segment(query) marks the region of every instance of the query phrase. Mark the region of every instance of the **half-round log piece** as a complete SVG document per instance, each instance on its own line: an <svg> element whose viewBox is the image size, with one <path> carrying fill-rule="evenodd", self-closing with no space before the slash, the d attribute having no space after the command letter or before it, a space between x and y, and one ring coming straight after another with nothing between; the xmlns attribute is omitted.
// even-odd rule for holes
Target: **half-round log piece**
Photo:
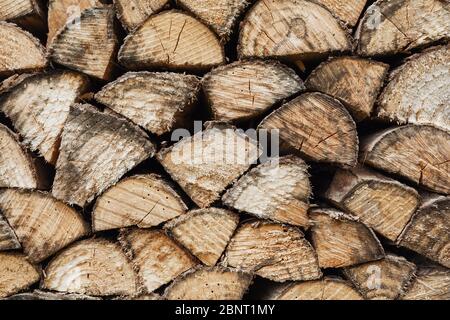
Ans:
<svg viewBox="0 0 450 320"><path fill-rule="evenodd" d="M54 258L50 262L45 271L45 277L42 284L43 289L71 293L76 293L97 296L124 295L133 296L138 293L138 280L131 264L119 245L101 238L84 240L76 243L61 252Z"/></svg>
<svg viewBox="0 0 450 320"><path fill-rule="evenodd" d="M415 212L419 204L420 200L417 191L407 186L368 169L360 167L356 167L349 170L338 170L335 175L325 195L325 197L338 206L358 217L365 224L392 241L395 242Z"/></svg>
<svg viewBox="0 0 450 320"><path fill-rule="evenodd" d="M210 123L204 131L199 132L192 136L184 138L174 145L159 152L157 157L166 170L200 208L204 208L209 206L218 199L225 188L246 171L251 164L255 163L261 152L257 142L230 125L219 123Z"/></svg>
<svg viewBox="0 0 450 320"><path fill-rule="evenodd" d="M231 189L228 190L222 198L224 204L237 210L249 213L261 219L270 219L278 222L307 227L309 224L307 213L309 206L309 198L311 194L311 188L306 163L300 158L293 156L285 156L262 164L254 168L236 182Z"/></svg>
<svg viewBox="0 0 450 320"><path fill-rule="evenodd" d="M384 250L373 231L349 215L333 209L323 208L317 208L312 210L309 214L313 223L313 227L311 228L313 245L318 255L319 264L321 268L340 268L380 259L384 257Z"/></svg>
<svg viewBox="0 0 450 320"><path fill-rule="evenodd" d="M93 210L92 219L93 231L99 231L132 226L136 225L141 228L147 228L158 225L162 223L185 213L187 209L187 207L170 183L161 177L155 174L150 174L146 175L138 175L126 178L120 181L109 189L98 198Z"/></svg>
<svg viewBox="0 0 450 320"><path fill-rule="evenodd" d="M370 116L374 105L390 65L374 61L352 57L336 57L320 64L311 74L305 83L308 89L319 91L330 95L344 103L356 121L362 121Z"/></svg>
<svg viewBox="0 0 450 320"><path fill-rule="evenodd" d="M221 64L225 62L225 57L223 48L215 34L203 24L192 17L181 12L171 10L152 16L131 34L126 37L118 55L119 61L125 67L131 69L137 69L161 67L173 70L196 71L204 71Z"/></svg>
<svg viewBox="0 0 450 320"><path fill-rule="evenodd" d="M345 275L347 276L366 299L377 300L392 300L396 299L403 294L415 275L416 267L413 263L408 262L405 258L392 255L387 255L384 259L355 266L344 270Z"/></svg>
<svg viewBox="0 0 450 320"><path fill-rule="evenodd" d="M344 1L338 0L315 0L315 2L321 4L331 12L334 16L338 18L346 24L351 27L355 26L357 23L364 8L366 4L367 0L348 0Z"/></svg>
<svg viewBox="0 0 450 320"><path fill-rule="evenodd" d="M213 70L202 79L203 90L211 108L213 118L217 120L226 121L247 120L258 116L271 108L275 103L288 97L305 88L302 81L293 70L278 62L272 61L253 60L249 61L241 61L226 65Z"/></svg>
<svg viewBox="0 0 450 320"><path fill-rule="evenodd" d="M49 73L32 75L24 79L9 89L2 96L0 100L0 110L10 118L15 128L23 139L23 143L27 145L32 151L37 151L50 163L54 164L57 158L61 133L65 122L69 113L70 106L75 102L78 96L84 92L87 87L89 81L86 76L74 72L66 71L55 71Z"/></svg>
<svg viewBox="0 0 450 320"><path fill-rule="evenodd" d="M89 228L82 218L75 210L61 202L56 200L46 193L16 189L4 189L0 191L0 209L15 232L22 245L24 252L32 262L40 262L74 241L89 233Z"/></svg>
<svg viewBox="0 0 450 320"><path fill-rule="evenodd" d="M40 279L40 273L38 269L27 261L25 256L19 253L13 252L0 252L0 299L14 294L26 289Z"/></svg>
<svg viewBox="0 0 450 320"><path fill-rule="evenodd" d="M45 11L42 0L0 0L0 21L9 21L17 24L29 30L41 32L41 31L45 30Z"/></svg>
<svg viewBox="0 0 450 320"><path fill-rule="evenodd" d="M167 223L165 227L175 239L186 248L202 262L207 265L214 266L218 261L230 240L239 222L239 216L231 211L215 208L193 210Z"/></svg>
<svg viewBox="0 0 450 320"><path fill-rule="evenodd" d="M164 297L169 300L241 300L250 285L252 281L252 275L232 269L216 267L205 267L188 272L174 281L165 291Z"/></svg>
<svg viewBox="0 0 450 320"><path fill-rule="evenodd" d="M450 68L450 45L442 47L438 47L429 51L414 56L403 65L392 73L390 81L381 96L378 103L379 108L377 113L378 118L393 120L400 123L407 123L430 124L450 131L450 107L448 102L450 101L450 78L447 73Z"/></svg>
<svg viewBox="0 0 450 320"><path fill-rule="evenodd" d="M297 59L309 58L334 52L346 51L351 49L351 42L348 34L330 12L323 7L310 1L298 0L259 0L249 11L241 25L238 50L240 58L251 57L289 57Z"/></svg>
<svg viewBox="0 0 450 320"><path fill-rule="evenodd" d="M450 270L445 268L433 267L429 267L421 267L418 271L415 279L409 287L409 289L402 298L402 300L450 300Z"/></svg>
<svg viewBox="0 0 450 320"><path fill-rule="evenodd" d="M273 281L282 282L289 280L311 280L320 278L322 275L318 264L317 257L310 243L305 239L303 234L298 228L260 221L251 221L243 224L239 227L228 246L225 255L225 262L229 265L248 272L254 272L255 274Z"/></svg>
<svg viewBox="0 0 450 320"><path fill-rule="evenodd" d="M101 298L95 297L79 294L71 294L57 293L38 290L34 290L33 292L28 292L12 295L5 300L50 300L54 301L59 300L101 300Z"/></svg>
<svg viewBox="0 0 450 320"><path fill-rule="evenodd" d="M65 26L55 35L49 47L49 55L54 62L97 78L104 80L110 79L113 68L113 62L117 47L117 41L113 26L114 18L114 11L112 6L102 6L104 7L90 8L86 9L78 16L67 22Z"/></svg>
<svg viewBox="0 0 450 320"><path fill-rule="evenodd" d="M258 129L278 129L282 149L293 149L309 159L314 161L330 163L345 167L352 167L356 165L358 154L358 139L355 123L350 115L343 105L338 101L324 94L318 93L306 93L285 104L265 118L258 127Z"/></svg>
<svg viewBox="0 0 450 320"><path fill-rule="evenodd" d="M165 7L169 2L169 0L114 0L115 7L117 12L117 15L121 22L124 28L129 31L134 29L140 25L151 15L159 11Z"/></svg>
<svg viewBox="0 0 450 320"><path fill-rule="evenodd" d="M45 49L35 37L13 24L0 21L0 76L7 76L13 74L13 73L35 71L40 70L45 68L47 64L47 58L45 53Z"/></svg>
<svg viewBox="0 0 450 320"><path fill-rule="evenodd" d="M408 125L385 130L374 134L363 139L361 146L361 162L392 174L396 174L432 191L448 194L450 193L450 163L449 159L450 151L450 133L446 131L433 127L425 125Z"/></svg>
<svg viewBox="0 0 450 320"><path fill-rule="evenodd" d="M188 253L187 253L169 237L159 230L132 229L123 231L119 238L124 249L132 259L133 265L137 271L145 290L149 293L168 283L184 272L192 268L197 264Z"/></svg>
<svg viewBox="0 0 450 320"><path fill-rule="evenodd" d="M179 127L184 124L186 116L191 110L197 100L200 89L200 82L197 76L173 73L145 72L129 72L124 75L113 82L108 84L99 92L95 95L95 99L99 102L105 105L114 111L128 118L135 123L143 127L156 135L160 135L172 131L175 127Z"/></svg>
<svg viewBox="0 0 450 320"><path fill-rule="evenodd" d="M356 35L358 42L358 53L362 55L372 56L385 55L390 55L411 50L412 49L432 43L441 39L450 39L450 5L448 1L434 0L378 0L369 7L360 22Z"/></svg>
<svg viewBox="0 0 450 320"><path fill-rule="evenodd" d="M154 152L154 146L141 129L125 120L106 113L99 112L92 105L73 105L71 109L63 131L59 157L56 166L56 174L52 192L55 197L68 203L83 206L116 182L128 171L143 160L152 156Z"/></svg>
<svg viewBox="0 0 450 320"><path fill-rule="evenodd" d="M18 249L22 248L21 247L21 245L14 231L9 224L4 216L0 213L0 251Z"/></svg>

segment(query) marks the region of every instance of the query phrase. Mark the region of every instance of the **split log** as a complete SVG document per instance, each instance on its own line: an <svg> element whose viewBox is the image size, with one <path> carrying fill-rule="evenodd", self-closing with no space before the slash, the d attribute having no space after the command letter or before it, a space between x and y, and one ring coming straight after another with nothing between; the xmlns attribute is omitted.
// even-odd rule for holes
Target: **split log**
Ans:
<svg viewBox="0 0 450 320"><path fill-rule="evenodd" d="M159 230L132 229L123 231L119 238L122 246L129 256L147 293L149 293L168 283L184 272L196 266L196 263L189 254L188 254L169 237Z"/></svg>
<svg viewBox="0 0 450 320"><path fill-rule="evenodd" d="M450 39L450 5L448 1L434 0L378 0L368 8L358 27L356 35L358 42L358 54L367 56L390 55L405 52L418 47L424 46L442 39Z"/></svg>
<svg viewBox="0 0 450 320"><path fill-rule="evenodd" d="M345 167L352 167L356 165L358 154L358 139L355 123L346 109L339 101L321 93L306 93L285 104L265 118L257 128L270 130L278 129L281 142L280 149L292 149L311 160L319 162L330 163Z"/></svg>
<svg viewBox="0 0 450 320"><path fill-rule="evenodd" d="M114 9L110 6L102 6L104 7L90 8L82 11L80 15L73 18L55 35L48 49L50 58L55 62L68 68L73 69L102 80L107 80L112 76L114 59L117 47L117 39L114 30Z"/></svg>
<svg viewBox="0 0 450 320"><path fill-rule="evenodd" d="M413 56L404 64L392 73L390 81L379 99L377 116L382 119L393 120L400 123L430 124L450 131L450 108L448 102L450 99L450 78L447 73L450 68L450 46L444 46L435 48L424 53Z"/></svg>
<svg viewBox="0 0 450 320"><path fill-rule="evenodd" d="M202 81L203 86L203 90L211 108L212 116L215 120L228 121L232 121L247 120L261 115L268 110L276 103L283 100L305 88L302 81L293 70L278 62L274 61L252 60L250 61L241 61L226 65L215 69L205 76Z"/></svg>
<svg viewBox="0 0 450 320"><path fill-rule="evenodd" d="M122 115L156 135L161 135L184 125L197 100L200 89L200 82L198 77L190 75L171 73L145 72L129 72L102 88L95 96L96 100L118 113Z"/></svg>
<svg viewBox="0 0 450 320"><path fill-rule="evenodd" d="M29 262L27 261L25 256L19 253L11 252L0 252L0 299L14 294L26 289L40 280L40 270Z"/></svg>
<svg viewBox="0 0 450 320"><path fill-rule="evenodd" d="M9 224L0 211L0 251L9 250L20 249L21 245L14 231Z"/></svg>
<svg viewBox="0 0 450 320"><path fill-rule="evenodd" d="M78 294L69 294L49 292L39 290L35 290L32 292L28 292L24 293L16 294L7 298L7 300L49 300L53 301L62 300L101 300L101 298L84 295Z"/></svg>
<svg viewBox="0 0 450 320"><path fill-rule="evenodd" d="M214 266L221 256L229 242L239 222L239 216L231 211L217 208L208 208L204 209L193 210L167 223L165 227L173 238L185 247L203 263L210 266Z"/></svg>
<svg viewBox="0 0 450 320"><path fill-rule="evenodd" d="M126 30L130 31L134 29L146 21L149 16L162 10L169 2L169 0L114 0L115 7L117 12L117 15L123 26Z"/></svg>
<svg viewBox="0 0 450 320"><path fill-rule="evenodd" d="M440 129L425 125L408 125L406 126L389 129L371 135L363 139L361 146L361 162L386 172L400 176L434 192L448 194L450 193L450 163L448 156L450 153L450 133Z"/></svg>
<svg viewBox="0 0 450 320"><path fill-rule="evenodd" d="M36 31L40 32L46 29L45 22L45 15L46 15L43 3L41 0L0 0L0 21L9 21L19 25L31 31Z"/></svg>
<svg viewBox="0 0 450 320"><path fill-rule="evenodd" d="M74 293L98 296L125 295L133 296L138 293L138 280L131 264L127 259L119 244L111 242L104 239L99 238L84 240L76 243L61 252L52 259L45 270L45 275L42 285L43 289L69 293Z"/></svg>
<svg viewBox="0 0 450 320"><path fill-rule="evenodd" d="M395 242L400 234L408 223L419 205L420 200L417 191L407 186L368 169L360 167L356 167L349 170L338 170L335 175L325 195L325 197L339 207L356 216L365 224L384 236L391 241Z"/></svg>
<svg viewBox="0 0 450 320"><path fill-rule="evenodd" d="M268 162L262 164L252 169L235 183L232 188L227 191L222 198L222 202L226 205L237 210L252 214L261 219L270 219L278 222L291 224L305 227L309 226L309 220L307 213L309 206L309 198L311 195L311 187L306 163L301 159L294 156L285 156L287 157L276 158Z"/></svg>
<svg viewBox="0 0 450 320"><path fill-rule="evenodd" d="M298 0L259 0L249 11L241 25L238 50L239 58L254 57L287 57L297 59L315 58L335 52L350 51L352 46L350 36L328 10L321 6L310 1Z"/></svg>
<svg viewBox="0 0 450 320"><path fill-rule="evenodd" d="M319 264L321 268L340 268L380 259L384 257L384 251L379 241L371 229L368 228L351 216L333 209L323 208L317 208L312 210L309 214L313 224L311 231L312 243L317 253Z"/></svg>
<svg viewBox="0 0 450 320"><path fill-rule="evenodd" d="M319 91L328 94L341 101L348 109L356 121L361 121L370 117L375 102L383 84L389 65L375 61L353 57L336 57L320 64L311 74L305 83L308 89Z"/></svg>
<svg viewBox="0 0 450 320"><path fill-rule="evenodd" d="M8 89L0 98L0 109L5 115L11 119L14 126L23 139L23 143L28 146L30 150L39 152L49 163L54 164L57 160L61 133L69 112L70 107L87 88L89 82L88 78L80 74L68 71L54 71L48 73L31 75L20 81Z"/></svg>
<svg viewBox="0 0 450 320"><path fill-rule="evenodd" d="M267 279L278 282L301 280L308 280L319 279L322 275L318 264L317 257L310 243L305 239L303 234L298 228L260 221L250 221L240 226L231 240L226 251L224 260L226 264L244 271L253 273Z"/></svg>
<svg viewBox="0 0 450 320"><path fill-rule="evenodd" d="M204 131L199 132L192 136L184 138L174 145L159 152L157 157L166 170L200 208L209 207L214 201L219 199L225 188L246 171L251 164L255 163L261 153L257 142L230 125L219 123L209 123Z"/></svg>
<svg viewBox="0 0 450 320"><path fill-rule="evenodd" d="M88 203L96 196L118 181L126 172L142 161L152 156L155 148L144 132L132 123L109 114L99 112L92 105L72 105L63 131L59 157L56 166L56 173L52 192L55 197L68 203L83 206Z"/></svg>
<svg viewBox="0 0 450 320"><path fill-rule="evenodd" d="M334 16L338 18L342 21L347 25L351 27L355 26L357 24L363 10L366 4L367 0L348 0L344 1L336 0L316 0L314 1L322 5L330 11Z"/></svg>
<svg viewBox="0 0 450 320"><path fill-rule="evenodd" d="M194 18L182 12L171 10L152 16L131 34L126 37L118 55L119 62L128 69L161 68L166 68L171 70L192 71L206 71L225 62L225 57L224 50L217 37L208 27Z"/></svg>
<svg viewBox="0 0 450 320"><path fill-rule="evenodd" d="M388 254L383 260L371 262L348 268L344 270L345 275L347 276L366 299L375 300L392 300L396 299L403 294L415 275L416 267L413 263L408 262L405 258Z"/></svg>
<svg viewBox="0 0 450 320"><path fill-rule="evenodd" d="M420 267L417 273L417 276L402 299L403 300L450 300L450 270L448 269L436 267Z"/></svg>
<svg viewBox="0 0 450 320"><path fill-rule="evenodd" d="M190 271L177 279L165 290L164 297L169 300L240 300L246 292L252 281L252 276L246 273L232 269L216 267L205 267L199 269Z"/></svg>
<svg viewBox="0 0 450 320"><path fill-rule="evenodd" d="M149 174L147 175L137 175L123 179L109 189L97 199L92 215L92 225L94 232L132 226L137 226L141 228L147 228L158 225L185 213L188 208L169 182L155 174Z"/></svg>

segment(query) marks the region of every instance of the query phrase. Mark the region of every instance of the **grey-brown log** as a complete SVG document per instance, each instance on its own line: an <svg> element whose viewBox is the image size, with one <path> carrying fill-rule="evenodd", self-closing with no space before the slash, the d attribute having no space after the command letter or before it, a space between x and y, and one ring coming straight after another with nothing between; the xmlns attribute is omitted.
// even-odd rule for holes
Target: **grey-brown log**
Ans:
<svg viewBox="0 0 450 320"><path fill-rule="evenodd" d="M450 300L450 270L442 267L428 266L422 266L418 269L416 277L403 297L402 300Z"/></svg>
<svg viewBox="0 0 450 320"><path fill-rule="evenodd" d="M9 250L20 249L21 245L14 231L11 227L6 219L0 211L0 251Z"/></svg>

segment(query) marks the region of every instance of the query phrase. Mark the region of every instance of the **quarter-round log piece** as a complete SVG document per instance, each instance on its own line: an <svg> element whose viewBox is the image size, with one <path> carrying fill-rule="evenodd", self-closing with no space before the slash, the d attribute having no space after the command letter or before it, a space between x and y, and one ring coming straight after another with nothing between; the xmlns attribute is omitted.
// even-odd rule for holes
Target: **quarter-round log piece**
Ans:
<svg viewBox="0 0 450 320"><path fill-rule="evenodd" d="M334 209L321 208L317 208L312 210L309 214L313 223L313 227L311 228L313 245L318 255L319 264L321 268L340 268L380 259L384 257L384 250L372 230L352 217Z"/></svg>
<svg viewBox="0 0 450 320"><path fill-rule="evenodd" d="M165 6L169 3L169 0L114 0L115 7L117 12L117 15L121 22L124 28L130 31L134 29L140 25L151 15L161 10Z"/></svg>
<svg viewBox="0 0 450 320"><path fill-rule="evenodd" d="M262 114L270 108L277 102L286 98L305 88L302 81L293 70L282 64L274 61L251 60L249 61L241 61L226 65L213 70L203 78L202 82L203 86L203 90L211 108L213 118L217 120L228 121L247 120L258 116Z"/></svg>
<svg viewBox="0 0 450 320"><path fill-rule="evenodd" d="M450 46L448 46L438 47L421 54L416 55L411 58L403 65L392 73L390 81L379 99L377 116L380 118L393 120L400 123L407 123L430 124L450 131L450 78L448 75L450 67Z"/></svg>
<svg viewBox="0 0 450 320"><path fill-rule="evenodd" d="M205 267L188 272L173 282L165 291L164 297L169 300L241 300L250 285L252 281L252 275L231 269L216 267Z"/></svg>
<svg viewBox="0 0 450 320"><path fill-rule="evenodd" d="M35 31L43 31L45 28L45 12L42 0L0 0L0 21L9 21L17 24L30 30Z"/></svg>
<svg viewBox="0 0 450 320"><path fill-rule="evenodd" d="M203 24L192 17L181 12L171 10L152 16L131 34L126 37L118 55L119 61L121 64L130 69L137 69L161 67L174 70L197 71L203 71L226 62L223 48L215 34Z"/></svg>
<svg viewBox="0 0 450 320"><path fill-rule="evenodd" d="M309 198L311 194L311 188L306 163L301 159L294 156L285 156L262 164L254 168L236 182L231 189L228 190L222 198L224 204L237 210L246 212L256 216L262 219L269 219L283 223L287 223L295 225L307 227L309 224L307 213L309 206Z"/></svg>
<svg viewBox="0 0 450 320"><path fill-rule="evenodd" d="M425 125L409 125L385 130L374 134L363 139L361 146L361 162L389 173L401 176L423 187L435 192L449 194L450 192L450 163L449 159L450 151L450 133L446 131L433 127Z"/></svg>
<svg viewBox="0 0 450 320"><path fill-rule="evenodd" d="M63 131L59 157L56 166L56 174L52 192L55 197L68 203L83 206L89 202L96 196L118 181L126 172L145 159L153 156L154 146L141 129L129 122L110 114L98 112L93 106L87 105L73 105L71 109Z"/></svg>
<svg viewBox="0 0 450 320"><path fill-rule="evenodd" d="M7 298L6 300L50 300L54 301L59 300L101 300L101 298L95 297L79 294L69 294L49 292L39 290L35 290L32 292L28 292L24 293L16 294Z"/></svg>
<svg viewBox="0 0 450 320"><path fill-rule="evenodd" d="M11 252L0 252L0 298L3 298L21 291L27 288L38 281L40 278L40 273L38 269L27 261L25 256L19 253Z"/></svg>
<svg viewBox="0 0 450 320"><path fill-rule="evenodd" d="M5 218L0 211L0 251L7 250L20 249L21 245L14 231L9 224Z"/></svg>
<svg viewBox="0 0 450 320"><path fill-rule="evenodd" d="M92 222L94 232L131 226L135 225L141 228L147 228L158 225L162 223L185 213L187 209L187 207L170 183L158 175L152 174L147 175L138 175L126 178L120 181L109 189L98 198L93 211Z"/></svg>
<svg viewBox="0 0 450 320"><path fill-rule="evenodd" d="M212 266L216 264L230 240L239 222L239 216L231 211L215 208L193 210L167 223L165 227L176 240L185 247L202 262L207 265Z"/></svg>
<svg viewBox="0 0 450 320"><path fill-rule="evenodd" d="M13 24L0 21L0 76L7 76L15 73L22 72L37 71L45 68L47 64L47 58L45 53L45 49L35 37Z"/></svg>
<svg viewBox="0 0 450 320"><path fill-rule="evenodd" d="M312 56L328 54L332 52L346 51L351 49L351 42L348 34L327 9L313 2L301 0L259 0L249 11L241 25L238 50L240 58L251 57L290 57L298 59L308 58Z"/></svg>
<svg viewBox="0 0 450 320"><path fill-rule="evenodd" d="M348 0L344 1L338 0L315 0L315 2L320 4L327 8L331 13L342 21L346 24L352 27L356 25L364 8L366 4L367 0Z"/></svg>
<svg viewBox="0 0 450 320"><path fill-rule="evenodd" d="M310 75L305 84L310 89L322 92L332 96L344 103L356 121L362 121L370 116L374 105L388 70L390 66L383 63L354 57L335 57L319 65Z"/></svg>
<svg viewBox="0 0 450 320"><path fill-rule="evenodd" d="M171 131L176 127L183 126L186 116L191 110L197 100L200 89L200 82L197 76L173 73L143 72L129 72L124 75L113 82L108 84L99 92L95 95L95 99L99 102L105 105L114 111L125 116L135 123L143 127L156 135L160 135Z"/></svg>
<svg viewBox="0 0 450 320"><path fill-rule="evenodd" d="M338 101L324 94L318 93L306 93L285 104L265 118L258 127L258 129L278 129L282 149L293 149L309 159L314 161L330 163L345 167L352 167L356 165L358 154L358 139L355 123L350 115L343 105Z"/></svg>
<svg viewBox="0 0 450 320"><path fill-rule="evenodd" d="M76 243L61 252L54 258L50 262L45 271L45 276L42 286L45 289L62 292L84 294L96 296L124 295L133 296L138 293L138 280L131 264L127 259L120 246L105 239L98 238L85 240Z"/></svg>
<svg viewBox="0 0 450 320"><path fill-rule="evenodd" d="M227 248L225 255L225 260L227 264L245 271L252 272L264 278L279 282L299 280L307 280L318 279L322 275L318 264L317 257L311 245L304 237L303 233L296 228L273 223L269 223L261 221L254 221L242 224L236 232Z"/></svg>
<svg viewBox="0 0 450 320"><path fill-rule="evenodd" d="M450 39L450 5L448 1L436 0L378 0L368 8L364 16L361 20L356 35L358 42L358 53L362 55L372 56L385 55L390 55L411 50L412 49L429 44L441 39Z"/></svg>
<svg viewBox="0 0 450 320"><path fill-rule="evenodd" d="M415 212L419 204L420 200L417 191L407 186L368 169L360 167L356 167L349 170L338 170L335 175L325 195L325 197L338 206L358 217L365 224L392 241L395 242Z"/></svg>
<svg viewBox="0 0 450 320"><path fill-rule="evenodd" d="M117 47L117 39L113 29L114 15L114 11L112 6L102 6L104 7L90 8L86 9L78 16L67 22L65 26L55 35L49 47L49 54L52 60L57 63L67 67L84 73L99 79L106 80L110 78L113 68L113 62Z"/></svg>
<svg viewBox="0 0 450 320"><path fill-rule="evenodd" d="M23 143L27 145L32 151L37 151L50 163L54 164L57 158L61 133L69 112L70 107L85 90L89 82L86 76L74 72L66 71L55 71L50 73L30 75L10 88L2 96L0 100L0 110L11 119L15 128L23 138Z"/></svg>
<svg viewBox="0 0 450 320"><path fill-rule="evenodd" d="M402 298L402 300L450 300L450 270L445 268L433 267L429 267L420 267L417 273L417 276L409 287L409 289Z"/></svg>
<svg viewBox="0 0 450 320"><path fill-rule="evenodd" d="M120 241L125 250L130 256L145 289L149 293L168 283L184 272L194 267L197 263L188 254L169 237L159 230L134 229L123 231L120 236Z"/></svg>

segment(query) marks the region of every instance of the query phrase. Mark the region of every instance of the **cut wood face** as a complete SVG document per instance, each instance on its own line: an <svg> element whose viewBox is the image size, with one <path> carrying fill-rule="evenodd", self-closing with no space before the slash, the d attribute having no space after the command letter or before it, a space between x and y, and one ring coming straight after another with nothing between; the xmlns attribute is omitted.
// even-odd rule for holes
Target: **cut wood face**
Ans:
<svg viewBox="0 0 450 320"><path fill-rule="evenodd" d="M31 150L39 152L49 163L54 164L57 158L61 133L65 122L69 113L70 105L74 103L79 96L85 91L89 82L88 78L80 74L68 71L55 71L49 73L32 75L24 79L5 93L0 100L0 110L11 119L15 128L23 138L23 143L27 145Z"/></svg>
<svg viewBox="0 0 450 320"><path fill-rule="evenodd" d="M4 22L0 20L0 76L7 76L19 72L37 71L45 68L47 64L45 49L37 39L29 33L21 29L14 24Z"/></svg>
<svg viewBox="0 0 450 320"><path fill-rule="evenodd" d="M399 127L380 132L364 139L362 143L361 162L395 175L396 174L432 191L448 194L450 193L450 163L448 157L450 153L450 134L443 130L429 126L423 125L410 125Z"/></svg>
<svg viewBox="0 0 450 320"><path fill-rule="evenodd" d="M358 45L358 53L362 55L372 56L385 55L390 55L406 51L429 44L441 39L448 39L450 36L450 5L447 1L433 0L378 0L368 8L364 16L360 22L357 33Z"/></svg>
<svg viewBox="0 0 450 320"><path fill-rule="evenodd" d="M21 245L14 231L9 224L5 217L0 213L0 251L7 250L21 249Z"/></svg>
<svg viewBox="0 0 450 320"><path fill-rule="evenodd" d="M351 27L356 25L361 14L366 4L367 0L348 0L344 1L338 0L316 0L314 1L322 5L326 8L336 17Z"/></svg>
<svg viewBox="0 0 450 320"><path fill-rule="evenodd" d="M344 103L356 121L362 121L370 116L375 102L389 68L389 65L379 62L352 57L337 57L324 62L315 69L306 81L306 85L309 89L322 92L332 96Z"/></svg>
<svg viewBox="0 0 450 320"><path fill-rule="evenodd" d="M282 149L292 149L313 161L330 163L345 167L352 167L356 165L358 153L358 140L355 123L346 109L340 102L326 95L319 93L306 93L285 104L265 118L258 127L258 129L278 129Z"/></svg>
<svg viewBox="0 0 450 320"><path fill-rule="evenodd" d="M173 237L201 261L205 264L210 266L214 266L221 256L233 234L239 222L239 216L231 211L217 208L209 208L203 209L193 210L184 215L167 223L165 227Z"/></svg>
<svg viewBox="0 0 450 320"><path fill-rule="evenodd" d="M161 67L173 70L192 71L205 71L215 66L217 66L225 62L225 58L223 48L215 34L206 26L189 15L177 11L171 10L152 16L131 34L127 36L119 52L118 58L120 63L127 68L132 69L137 69Z"/></svg>
<svg viewBox="0 0 450 320"><path fill-rule="evenodd" d="M26 289L36 282L40 280L40 272L36 267L26 260L25 256L19 253L13 252L0 252L0 298L4 298Z"/></svg>
<svg viewBox="0 0 450 320"><path fill-rule="evenodd" d="M237 210L249 213L261 219L270 219L278 222L307 227L309 224L307 213L309 206L309 198L311 194L311 188L306 163L299 158L292 156L285 156L260 165L251 170L234 184L232 188L228 190L222 198L224 204Z"/></svg>
<svg viewBox="0 0 450 320"><path fill-rule="evenodd" d="M259 116L269 109L276 103L296 93L305 88L302 81L293 70L278 62L272 61L253 60L247 61L237 62L215 69L202 79L203 89L212 110L212 115L214 119L224 121L236 121L250 119Z"/></svg>
<svg viewBox="0 0 450 320"><path fill-rule="evenodd" d="M117 15L121 22L124 28L129 31L134 29L140 25L151 15L161 10L165 6L169 3L169 0L114 0L115 7L117 11Z"/></svg>
<svg viewBox="0 0 450 320"><path fill-rule="evenodd" d="M313 227L311 228L313 245L318 255L319 264L321 268L338 268L355 265L366 262L377 260L384 257L384 251L379 241L371 230L361 223L357 221L352 217L334 209L326 209L318 208L312 210L309 214L313 223Z"/></svg>
<svg viewBox="0 0 450 320"><path fill-rule="evenodd" d="M252 275L232 269L215 267L211 268L205 267L187 273L173 282L165 291L164 297L169 300L241 300L252 281Z"/></svg>
<svg viewBox="0 0 450 320"><path fill-rule="evenodd" d="M225 256L225 262L229 265L248 272L254 272L255 274L273 281L282 282L289 280L293 281L298 280L311 280L320 278L322 274L320 270L315 252L309 242L305 239L303 234L296 228L272 223L268 223L261 221L243 223L236 232L227 248Z"/></svg>
<svg viewBox="0 0 450 320"><path fill-rule="evenodd" d="M109 114L99 112L92 105L73 105L63 131L59 157L56 166L56 174L52 192L55 197L68 203L83 206L91 201L96 196L118 181L122 176L136 165L154 154L154 146L143 131L132 123Z"/></svg>
<svg viewBox="0 0 450 320"><path fill-rule="evenodd" d="M406 294L402 298L402 300L450 300L450 270L448 269L436 267L423 267L418 270L417 276L413 282L409 287L409 289Z"/></svg>
<svg viewBox="0 0 450 320"><path fill-rule="evenodd" d="M105 7L91 8L82 11L80 15L67 22L65 26L55 35L49 48L49 54L51 59L55 62L71 69L79 71L96 78L106 80L110 78L117 47L117 39L113 29L114 11L111 6L103 6Z"/></svg>
<svg viewBox="0 0 450 320"><path fill-rule="evenodd" d="M257 142L240 132L234 127L226 124L213 123L204 130L190 137L184 138L174 145L159 152L157 156L160 162L172 177L184 190L198 206L202 208L210 206L214 201L219 199L225 188L246 171L251 164L255 163L261 153Z"/></svg>
<svg viewBox="0 0 450 320"><path fill-rule="evenodd" d="M168 283L178 276L182 273L194 267L197 263L179 246L170 238L162 232L158 230L134 229L128 232L123 232L119 238L124 248L132 258L132 263L138 271L138 274L147 292L151 292Z"/></svg>
<svg viewBox="0 0 450 320"><path fill-rule="evenodd" d="M151 132L157 135L160 135L171 131L176 127L183 124L183 121L189 113L197 100L200 89L200 82L197 76L173 73L145 72L129 72L118 79L102 88L103 89L94 96L96 100Z"/></svg>
<svg viewBox="0 0 450 320"><path fill-rule="evenodd" d="M28 29L34 31L42 32L46 29L45 22L46 14L44 6L42 0L0 0L0 21L9 21L15 23Z"/></svg>
<svg viewBox="0 0 450 320"><path fill-rule="evenodd" d="M187 209L187 207L170 183L158 175L152 174L147 175L138 175L123 179L104 193L99 197L93 210L92 222L94 231L99 231L132 226L136 225L141 228L147 228L158 225L162 223L185 213Z"/></svg>
<svg viewBox="0 0 450 320"><path fill-rule="evenodd" d="M104 239L98 238L80 241L59 253L55 258L50 261L45 271L46 275L41 288L56 291L70 293L86 294L96 296L124 295L135 296L138 292L138 281L131 264L127 259L125 254L119 245Z"/></svg>
<svg viewBox="0 0 450 320"><path fill-rule="evenodd" d="M259 0L249 11L241 25L238 52L241 58L250 57L281 57L304 58L339 51L346 51L351 49L350 37L339 23L327 9L313 2L300 0Z"/></svg>
<svg viewBox="0 0 450 320"><path fill-rule="evenodd" d="M450 46L444 46L435 48L422 54L415 55L403 65L392 73L390 81L384 90L379 100L378 117L395 121L399 123L430 124L450 131L450 107L448 101L450 101L450 79L447 72L450 68Z"/></svg>

